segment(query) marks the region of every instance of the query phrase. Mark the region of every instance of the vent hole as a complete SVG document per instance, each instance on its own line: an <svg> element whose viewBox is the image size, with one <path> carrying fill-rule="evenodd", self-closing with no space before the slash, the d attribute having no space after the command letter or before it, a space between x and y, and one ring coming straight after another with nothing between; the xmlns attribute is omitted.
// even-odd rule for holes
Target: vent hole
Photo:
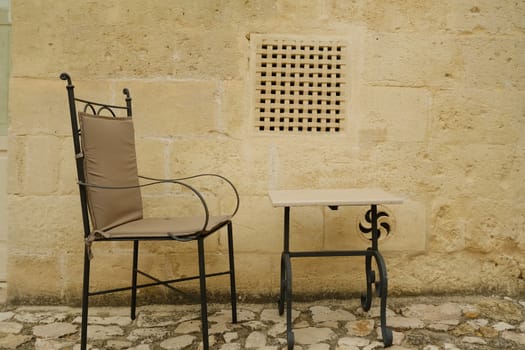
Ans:
<svg viewBox="0 0 525 350"><path fill-rule="evenodd" d="M322 40L273 38L269 36L258 36L253 42L257 51L254 56L256 60L255 65L259 71L253 73L256 88L254 101L258 101L256 109L256 128L260 131L266 131L288 133L335 133L343 131L344 119L343 106L346 102L343 96L342 88L344 84L342 68L345 63L345 46L336 40Z"/></svg>

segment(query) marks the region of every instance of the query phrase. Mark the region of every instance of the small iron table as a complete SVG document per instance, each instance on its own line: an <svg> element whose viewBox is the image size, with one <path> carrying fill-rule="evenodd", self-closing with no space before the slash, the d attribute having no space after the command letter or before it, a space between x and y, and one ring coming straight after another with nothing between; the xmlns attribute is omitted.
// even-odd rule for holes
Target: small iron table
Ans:
<svg viewBox="0 0 525 350"><path fill-rule="evenodd" d="M391 331L386 325L386 304L388 284L386 266L383 258L378 249L378 217L377 204L399 204L403 203L403 197L391 194L379 189L336 189L314 190L300 189L302 190L275 190L269 191L269 197L274 207L284 207L284 245L281 257L280 297L279 302L279 314L284 314L284 306L286 301L287 342L289 350L293 349L295 341L292 329L292 277L291 258L346 256L365 256L366 281L367 289L366 294L361 296L361 305L366 312L370 309L372 300L372 284L376 286L376 294L381 298L380 309L381 331L385 347L392 345L393 336ZM339 206L370 206L371 228L372 232L371 245L367 250L336 250L314 251L290 251L290 208L303 206L327 206L335 211ZM372 268L372 258L375 259L379 276L377 281L375 272Z"/></svg>

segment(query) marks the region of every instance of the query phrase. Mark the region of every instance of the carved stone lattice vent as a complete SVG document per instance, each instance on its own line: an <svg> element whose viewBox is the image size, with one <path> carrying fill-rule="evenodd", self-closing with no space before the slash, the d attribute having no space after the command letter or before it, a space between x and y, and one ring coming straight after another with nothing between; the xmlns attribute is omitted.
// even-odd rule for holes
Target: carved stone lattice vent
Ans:
<svg viewBox="0 0 525 350"><path fill-rule="evenodd" d="M344 129L345 109L346 53L347 44L343 41L274 38L261 36L254 40L255 79L255 129L262 132L285 133L341 133Z"/></svg>

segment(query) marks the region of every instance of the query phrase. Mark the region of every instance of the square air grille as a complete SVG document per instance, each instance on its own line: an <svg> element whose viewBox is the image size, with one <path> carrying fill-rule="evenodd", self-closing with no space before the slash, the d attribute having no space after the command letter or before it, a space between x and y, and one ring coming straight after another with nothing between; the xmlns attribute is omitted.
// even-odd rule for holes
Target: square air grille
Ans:
<svg viewBox="0 0 525 350"><path fill-rule="evenodd" d="M275 133L341 133L344 129L345 110L346 68L346 52L347 46L344 41L332 40L314 40L303 38L275 38L259 35L252 41L253 47L252 56L255 62L254 73L255 90L254 123L256 131Z"/></svg>

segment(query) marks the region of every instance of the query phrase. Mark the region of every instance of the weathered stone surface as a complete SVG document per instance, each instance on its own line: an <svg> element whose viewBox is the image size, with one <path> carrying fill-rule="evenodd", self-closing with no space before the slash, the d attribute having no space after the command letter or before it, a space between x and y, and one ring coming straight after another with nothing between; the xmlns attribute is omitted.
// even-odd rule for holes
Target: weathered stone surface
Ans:
<svg viewBox="0 0 525 350"><path fill-rule="evenodd" d="M183 336L173 337L175 338L170 338L160 343L161 348L171 350L178 350L188 346L194 342L195 338L194 336L186 335L181 335Z"/></svg>
<svg viewBox="0 0 525 350"><path fill-rule="evenodd" d="M13 312L0 312L0 322L6 321L12 318L14 314Z"/></svg>
<svg viewBox="0 0 525 350"><path fill-rule="evenodd" d="M138 327L144 328L153 327L161 327L173 325L176 323L174 319L173 313L159 312L161 313L149 314L145 313L141 313L138 315L137 322Z"/></svg>
<svg viewBox="0 0 525 350"><path fill-rule="evenodd" d="M338 346L347 346L362 347L366 346L370 344L369 340L365 338L355 337L345 337L338 340Z"/></svg>
<svg viewBox="0 0 525 350"><path fill-rule="evenodd" d="M57 338L75 333L77 331L77 327L71 324L67 323L52 323L54 324L41 325L33 327L33 334L38 337L45 338ZM88 333L89 335L89 330Z"/></svg>
<svg viewBox="0 0 525 350"><path fill-rule="evenodd" d="M31 336L14 334L7 334L7 335L0 338L0 348L7 349L15 349L23 344L24 344L30 341L32 337Z"/></svg>
<svg viewBox="0 0 525 350"><path fill-rule="evenodd" d="M266 345L267 339L264 333L258 332L253 332L248 335L248 336L245 343L245 347L248 348L260 348Z"/></svg>
<svg viewBox="0 0 525 350"><path fill-rule="evenodd" d="M49 339L45 339L37 338L35 341L35 350L53 350L66 349L70 349L74 344L74 342L62 342L55 340Z"/></svg>
<svg viewBox="0 0 525 350"><path fill-rule="evenodd" d="M119 316L107 317L101 317L91 316L89 317L88 318L88 324L109 325L117 325L122 327L125 326L129 325L132 321L130 317ZM73 323L78 324L82 323L81 322L81 317L78 317L73 320ZM157 326L159 326L158 323Z"/></svg>
<svg viewBox="0 0 525 350"><path fill-rule="evenodd" d="M404 317L394 316L395 317L390 317L388 320L388 325L393 328L398 329L412 329L423 328L425 323L420 320L421 319Z"/></svg>
<svg viewBox="0 0 525 350"><path fill-rule="evenodd" d="M508 301L493 299L495 300L490 300L480 303L479 306L481 313L486 317L490 317L493 319L504 322L516 322L521 320L522 315L522 311L520 307L514 303Z"/></svg>
<svg viewBox="0 0 525 350"><path fill-rule="evenodd" d="M286 330L286 323L279 323L274 325L268 330L268 334L274 337L279 336L277 335L283 334Z"/></svg>
<svg viewBox="0 0 525 350"><path fill-rule="evenodd" d="M374 326L375 324L374 320L358 320L356 321L351 321L346 324L346 328L349 335L363 337L368 335L374 330Z"/></svg>
<svg viewBox="0 0 525 350"><path fill-rule="evenodd" d="M149 350L151 349L150 345L146 344L143 344L139 345L135 347L131 347L126 350Z"/></svg>
<svg viewBox="0 0 525 350"><path fill-rule="evenodd" d="M0 333L6 333L15 334L20 333L23 327L23 324L15 322L3 321L4 322L0 322Z"/></svg>
<svg viewBox="0 0 525 350"><path fill-rule="evenodd" d="M505 322L498 322L492 326L496 331L503 331L512 330L516 328L516 327Z"/></svg>
<svg viewBox="0 0 525 350"><path fill-rule="evenodd" d="M507 339L515 342L522 345L525 345L525 334L523 333L517 333L509 331L505 331L502 333L502 337L505 339Z"/></svg>
<svg viewBox="0 0 525 350"><path fill-rule="evenodd" d="M494 338L498 336L499 334L499 332L493 328L491 327L481 327L480 326L479 331L485 338Z"/></svg>
<svg viewBox="0 0 525 350"><path fill-rule="evenodd" d="M158 340L163 338L169 333L166 329L160 328L138 328L131 331L128 336L127 339L131 341L135 341L139 339L147 339Z"/></svg>
<svg viewBox="0 0 525 350"><path fill-rule="evenodd" d="M220 350L240 350L241 348L241 344L237 343L226 343L228 344L223 344L220 348Z"/></svg>
<svg viewBox="0 0 525 350"><path fill-rule="evenodd" d="M21 322L30 323L40 323L47 324L55 322L64 322L69 315L75 310L71 308L64 306L26 306L20 308L20 312L16 314L16 319Z"/></svg>
<svg viewBox="0 0 525 350"><path fill-rule="evenodd" d="M239 338L239 334L236 332L228 332L223 334L223 337L226 342L229 343L233 341L238 339Z"/></svg>
<svg viewBox="0 0 525 350"><path fill-rule="evenodd" d="M180 324L175 328L175 333L181 334L185 334L189 333L198 332L200 331L201 322L196 320L191 320L193 321L187 321Z"/></svg>
<svg viewBox="0 0 525 350"><path fill-rule="evenodd" d="M481 338L477 337L463 337L462 340L463 343L474 344L479 344L483 345L488 343L487 342Z"/></svg>
<svg viewBox="0 0 525 350"><path fill-rule="evenodd" d="M109 347L117 349L128 349L132 347L132 342L123 340L108 340L106 344Z"/></svg>
<svg viewBox="0 0 525 350"><path fill-rule="evenodd" d="M355 316L348 311L339 309L335 310L331 310L330 308L321 306L315 306L310 308L314 322L335 321L350 321L355 320Z"/></svg>
<svg viewBox="0 0 525 350"><path fill-rule="evenodd" d="M462 313L461 305L454 303L447 303L439 305L418 304L412 305L402 310L402 314L407 317L412 318L418 318L424 321L438 321L455 320L459 319Z"/></svg>
<svg viewBox="0 0 525 350"><path fill-rule="evenodd" d="M405 323L408 318L412 326L421 323L423 328L393 328L393 350L421 348L425 350L447 349L456 350L463 346L467 348L498 348L502 344L518 348L523 345L525 333L520 329L525 320L510 323L498 320L500 314L485 318L471 319L463 313L457 320L447 320L450 314L443 316L443 309L429 308L436 315L426 315L425 319L436 319L435 323L427 323L420 319L401 316L401 311L418 309L422 303L410 303L420 299L442 301L427 305L442 305L445 299L469 300L473 309L484 303L505 301L522 308L517 301L509 299L468 297L424 298L413 297L409 298L390 298L393 308L399 312L386 319L389 326L400 317ZM177 307L159 305L140 308L140 312L150 320L162 310L168 310L176 316L176 325L140 328L136 321L121 327L115 324L129 310L120 308L93 308L92 313L95 321L108 324L89 324L88 331L96 333L97 339L90 338L88 349L99 350L110 348L120 350L129 349L142 350L158 348L171 349L198 348L202 350L198 316L198 305L177 305ZM340 302L332 300L294 304L301 317L293 325L297 348L302 350L332 348L342 350L373 350L383 348L382 335L378 317L372 318L366 313L356 313L356 321L315 321L311 308L319 305L331 310L353 310L358 300ZM5 321L21 325L20 333L0 335L0 348L11 350L79 349L79 327L73 323L59 322L48 324L38 323L47 320L58 319L67 314L67 320L75 320L80 313L79 309L66 311L57 309L46 311L42 308L25 306L9 308L10 319L24 319L24 323ZM209 339L211 347L221 349L244 349L279 350L286 346L286 324L264 310L272 310L270 305L246 305L245 321L230 325L232 330L213 334ZM224 322L232 315L223 309L214 315L215 321ZM363 331L362 335L350 335L357 329ZM178 336L174 330L182 331L191 333ZM437 329L436 327L449 325L451 329ZM24 335L33 332L33 336Z"/></svg>
<svg viewBox="0 0 525 350"><path fill-rule="evenodd" d="M286 322L285 315L279 315L279 311L275 308L273 309L264 309L261 313L260 317L261 321L268 322L277 323L281 323ZM292 321L296 320L300 313L297 309L292 309Z"/></svg>
<svg viewBox="0 0 525 350"><path fill-rule="evenodd" d="M525 244L521 234L523 205L523 109L525 68L522 62L524 9L521 1L441 1L437 2L311 1L268 1L185 2L176 8L161 2L119 2L96 0L72 6L12 1L12 67L9 83L9 250L9 276L19 276L25 268L28 278L11 277L10 298L14 300L79 298L81 282L78 277L82 245L71 238L80 236L77 190L64 84L57 77L57 67L64 67L73 77L79 95L121 103L123 86L132 89L140 168L171 177L177 172L216 169L231 174L241 193L243 205L235 219L247 239L237 240L239 274L245 276L240 286L243 293L254 297L275 295L279 285L278 270L283 218L268 203L267 188L371 186L370 173L375 172L374 185L409 195L410 199L396 209L397 231L381 246L396 253L388 258L391 287L398 295L430 292L459 294L474 290L520 295L524 288L522 260ZM248 33L304 33L305 38L347 39L348 62L344 64L345 131L336 135L323 135L314 141L308 136L258 132L252 128L253 95L254 41ZM298 214L294 228L302 229L294 247L350 244L358 234L354 212L332 221L322 210L306 210L307 214ZM355 280L342 282L348 274L348 264L334 264L332 268L313 270L309 264L294 266L294 289L322 293L359 292L362 285ZM129 275L127 260L120 256L109 263L117 277L101 273L106 284ZM194 263L194 255L181 253L172 272ZM167 266L172 254L166 250L155 256L161 266ZM350 222L345 234L330 230L344 219ZM152 213L172 209L156 202ZM226 282L217 282L216 290L227 291ZM76 205L56 205L67 198ZM36 251L49 252L47 256L34 257ZM399 247L419 253L402 254ZM213 198L217 208L227 203ZM79 235L72 235L71 220Z"/></svg>
<svg viewBox="0 0 525 350"><path fill-rule="evenodd" d="M335 333L331 329L327 328L315 328L309 327L307 328L296 329L294 332L295 336L295 340L297 344L315 344L330 340L335 337Z"/></svg>
<svg viewBox="0 0 525 350"><path fill-rule="evenodd" d="M99 340L107 339L116 336L120 336L124 334L123 329L117 326L111 325L102 326L98 325L93 325L88 327L88 339Z"/></svg>

